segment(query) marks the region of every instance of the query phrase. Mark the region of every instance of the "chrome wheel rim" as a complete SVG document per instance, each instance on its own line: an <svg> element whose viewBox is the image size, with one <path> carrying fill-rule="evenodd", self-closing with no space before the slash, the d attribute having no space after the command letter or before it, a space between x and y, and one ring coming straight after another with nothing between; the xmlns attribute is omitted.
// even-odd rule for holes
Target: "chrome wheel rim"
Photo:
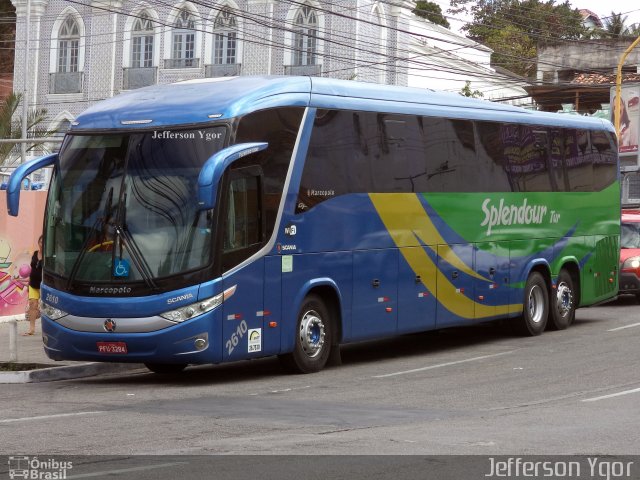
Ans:
<svg viewBox="0 0 640 480"><path fill-rule="evenodd" d="M317 312L310 310L303 315L300 323L299 338L303 352L310 358L314 358L320 355L325 341L325 326Z"/></svg>
<svg viewBox="0 0 640 480"><path fill-rule="evenodd" d="M561 317L567 316L570 312L572 308L573 301L571 289L569 287L565 282L560 282L557 287L556 304L556 308Z"/></svg>
<svg viewBox="0 0 640 480"><path fill-rule="evenodd" d="M534 285L529 292L528 305L529 316L532 322L538 324L543 320L544 306L544 297L542 288L538 285Z"/></svg>

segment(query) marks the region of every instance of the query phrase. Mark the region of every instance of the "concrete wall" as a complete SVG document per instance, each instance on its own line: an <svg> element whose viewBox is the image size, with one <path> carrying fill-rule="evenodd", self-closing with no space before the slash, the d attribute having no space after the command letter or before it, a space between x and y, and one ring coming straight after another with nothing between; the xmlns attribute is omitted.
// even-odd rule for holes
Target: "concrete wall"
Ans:
<svg viewBox="0 0 640 480"><path fill-rule="evenodd" d="M599 39L579 42L573 41L565 41L561 44L538 48L538 80L557 81L557 76L544 75L544 72L553 72L565 70L583 70L589 72L593 70L601 70L613 73L623 52L629 47L633 39ZM640 65L640 49L635 48L625 62L625 66Z"/></svg>

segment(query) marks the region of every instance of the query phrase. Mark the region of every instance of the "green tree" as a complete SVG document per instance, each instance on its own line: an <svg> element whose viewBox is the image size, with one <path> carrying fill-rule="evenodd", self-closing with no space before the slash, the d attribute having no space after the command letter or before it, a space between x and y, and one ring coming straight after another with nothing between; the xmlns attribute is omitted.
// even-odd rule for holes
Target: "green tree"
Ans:
<svg viewBox="0 0 640 480"><path fill-rule="evenodd" d="M636 23L631 25L627 28L628 35L636 37L640 36L640 23Z"/></svg>
<svg viewBox="0 0 640 480"><path fill-rule="evenodd" d="M604 33L606 37L619 37L624 35L628 32L625 24L628 17L623 17L621 13L616 13L612 11L610 17L605 20L604 25Z"/></svg>
<svg viewBox="0 0 640 480"><path fill-rule="evenodd" d="M556 5L556 0L451 0L450 12L457 15L463 12L472 16L473 21L462 28L466 32L468 37L491 48L495 52L492 56L492 63L524 76L532 76L536 70L537 47L557 40L582 38L587 35L587 30L582 24L582 18L578 10L571 7L568 0Z"/></svg>
<svg viewBox="0 0 640 480"><path fill-rule="evenodd" d="M411 11L416 15L426 19L434 23L442 26L446 28L450 28L450 24L444 16L441 7L437 4L433 2L424 0L416 0L416 7Z"/></svg>
<svg viewBox="0 0 640 480"><path fill-rule="evenodd" d="M459 93L463 96L467 97L476 98L480 98L484 97L484 95L481 91L477 90L471 90L471 83L470 81L466 81L464 86Z"/></svg>
<svg viewBox="0 0 640 480"><path fill-rule="evenodd" d="M17 114L23 95L13 92L0 102L0 138L5 139L20 139L22 132L22 118ZM44 137L51 136L54 132L49 131L41 125L45 118L47 110L41 109L32 109L28 111L27 120L27 138ZM4 143L0 143L0 167L4 165L12 157L17 155L20 150L19 144ZM26 151L31 151L39 145L28 143Z"/></svg>

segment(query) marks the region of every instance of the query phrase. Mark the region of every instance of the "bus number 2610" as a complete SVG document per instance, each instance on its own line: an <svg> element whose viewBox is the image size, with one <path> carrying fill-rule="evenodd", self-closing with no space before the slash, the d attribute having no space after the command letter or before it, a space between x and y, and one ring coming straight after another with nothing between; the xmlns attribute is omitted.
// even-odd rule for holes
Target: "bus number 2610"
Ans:
<svg viewBox="0 0 640 480"><path fill-rule="evenodd" d="M226 347L228 351L228 355L231 355L234 349L247 331L248 328L245 320L242 321L238 326L235 332L232 334L230 339L226 343Z"/></svg>

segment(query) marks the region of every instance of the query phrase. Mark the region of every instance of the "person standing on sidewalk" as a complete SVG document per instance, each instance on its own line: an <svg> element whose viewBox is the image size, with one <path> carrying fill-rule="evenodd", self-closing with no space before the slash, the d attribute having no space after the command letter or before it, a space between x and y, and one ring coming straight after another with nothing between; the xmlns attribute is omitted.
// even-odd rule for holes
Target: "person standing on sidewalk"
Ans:
<svg viewBox="0 0 640 480"><path fill-rule="evenodd" d="M34 252L31 261L31 271L29 277L29 287L27 317L29 321L29 330L22 335L34 335L35 329L36 319L40 317L40 309L39 305L40 297L40 286L42 279L43 242L43 235L38 240L38 250Z"/></svg>

